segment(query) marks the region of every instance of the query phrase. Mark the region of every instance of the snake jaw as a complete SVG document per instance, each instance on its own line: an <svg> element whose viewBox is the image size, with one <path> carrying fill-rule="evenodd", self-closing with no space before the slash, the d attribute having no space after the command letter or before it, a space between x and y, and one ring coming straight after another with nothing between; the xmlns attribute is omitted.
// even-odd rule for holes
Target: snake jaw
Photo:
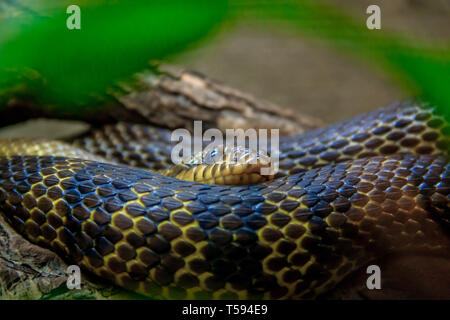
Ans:
<svg viewBox="0 0 450 320"><path fill-rule="evenodd" d="M218 147L198 153L188 159L187 164L184 163L176 165L171 168L163 170L160 173L164 175L177 178L182 180L208 184L225 185L240 185L255 184L273 179L275 175L264 175L261 173L263 168L271 168L270 158L268 156L250 149L241 147L228 147L218 146Z"/></svg>

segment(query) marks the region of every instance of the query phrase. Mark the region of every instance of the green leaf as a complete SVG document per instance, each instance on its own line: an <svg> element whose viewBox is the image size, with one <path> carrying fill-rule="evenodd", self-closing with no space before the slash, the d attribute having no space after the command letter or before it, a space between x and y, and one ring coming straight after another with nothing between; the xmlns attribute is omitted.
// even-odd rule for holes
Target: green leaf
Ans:
<svg viewBox="0 0 450 320"><path fill-rule="evenodd" d="M282 27L297 31L303 35L324 39L337 48L344 49L352 54L361 57L374 64L378 64L384 67L402 87L412 95L436 105L441 114L450 120L450 43L434 47L430 45L423 39L416 38L412 39L396 33L383 30L369 30L366 26L365 20L355 18L337 8L318 0L284 0L280 1L270 0L251 0L247 1L234 1L232 7L235 13L240 14L246 18L257 18L265 22L271 21Z"/></svg>
<svg viewBox="0 0 450 320"><path fill-rule="evenodd" d="M122 79L149 66L149 60L165 59L186 49L195 42L208 34L218 22L223 20L227 11L227 0L168 0L81 1L81 30L69 30L66 26L66 20L71 15L66 13L67 1L51 5L50 1L37 0L33 3L34 13L26 13L0 21L0 29L9 31L0 36L0 86L8 88L17 83L18 78L22 80L24 74L32 74L29 87L33 89L38 98L44 102L72 105L86 105L103 97L106 90Z"/></svg>

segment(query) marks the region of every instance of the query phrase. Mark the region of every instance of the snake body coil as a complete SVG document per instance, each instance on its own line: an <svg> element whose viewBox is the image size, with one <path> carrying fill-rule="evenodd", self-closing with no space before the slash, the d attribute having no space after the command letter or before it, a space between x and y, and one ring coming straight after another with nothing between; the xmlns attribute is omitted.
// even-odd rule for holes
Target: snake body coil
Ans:
<svg viewBox="0 0 450 320"><path fill-rule="evenodd" d="M0 156L0 209L15 228L33 242L56 251L72 263L78 264L98 275L126 288L154 297L183 298L271 298L311 298L334 287L342 278L371 260L393 250L449 250L448 228L450 221L450 167L447 159L449 142L449 125L431 109L409 104L398 104L337 125L296 136L281 139L280 172L274 180L247 186L216 186L184 181L125 166L80 159L54 156ZM154 130L135 125L119 124L99 131L73 143L77 147L110 161L154 169L165 169L169 149L157 146L157 152L139 142ZM114 146L114 152L104 151Z"/></svg>

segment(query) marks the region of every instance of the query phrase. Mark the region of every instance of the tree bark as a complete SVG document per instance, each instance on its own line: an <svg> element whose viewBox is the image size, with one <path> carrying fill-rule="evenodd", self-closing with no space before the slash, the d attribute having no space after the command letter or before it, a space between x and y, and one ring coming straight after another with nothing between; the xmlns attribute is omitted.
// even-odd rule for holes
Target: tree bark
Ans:
<svg viewBox="0 0 450 320"><path fill-rule="evenodd" d="M163 72L157 76L151 72L144 72L135 76L135 87L130 87L127 83L121 86L124 93L114 94L119 102L128 110L136 112L139 116L145 118L152 124L173 129L183 127L193 131L193 120L203 120L203 129L216 128L221 130L230 129L279 129L281 135L287 135L299 133L322 126L323 122L318 119L290 109L282 108L270 102L259 100L248 94L215 81L199 73L171 66L165 65L158 69Z"/></svg>
<svg viewBox="0 0 450 320"><path fill-rule="evenodd" d="M0 300L18 299L112 299L133 298L135 295L115 287L111 284L105 282L98 279L92 279L92 276L82 271L81 276L81 288L71 290L67 288L67 272L68 265L57 255L51 251L33 244L26 240L11 227L0 214Z"/></svg>
<svg viewBox="0 0 450 320"><path fill-rule="evenodd" d="M202 120L202 129L216 128L221 130L230 129L280 129L280 135L287 135L299 133L322 126L323 122L318 119L287 108L282 108L270 102L259 100L248 94L215 81L199 73L168 65L162 65L157 68L158 71L144 71L108 90L107 98L98 106L84 110L77 108L65 108L61 106L47 106L41 105L30 95L26 86L18 86L20 91L16 94L9 93L7 98L0 101L0 125L3 126L37 117L82 120L97 126L120 121L125 121L149 124L170 129L185 128L193 130L193 120Z"/></svg>

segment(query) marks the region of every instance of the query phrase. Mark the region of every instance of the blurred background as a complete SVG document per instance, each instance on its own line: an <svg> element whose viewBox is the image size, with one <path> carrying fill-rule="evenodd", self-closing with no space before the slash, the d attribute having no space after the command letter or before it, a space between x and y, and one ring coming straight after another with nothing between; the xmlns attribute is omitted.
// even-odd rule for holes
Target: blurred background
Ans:
<svg viewBox="0 0 450 320"><path fill-rule="evenodd" d="M284 108L291 108L319 118L329 125L412 96L409 92L404 90L380 66L332 46L328 40L317 37L303 37L288 28L278 28L274 25L266 24L264 19L240 19L225 31L203 42L193 50L186 51L176 56L172 63L203 73L219 81L260 98L273 102ZM365 9L372 4L378 4L381 9L382 30L413 40L417 38L428 41L434 45L447 44L450 37L450 0L328 0L323 2L334 6L352 17L364 27L368 16ZM0 129L0 137L22 136L31 134L49 138L69 135L85 128L83 124L77 123L69 124L59 121L47 121L39 120ZM374 30L369 32L377 33L381 31Z"/></svg>
<svg viewBox="0 0 450 320"><path fill-rule="evenodd" d="M322 119L327 123L339 122L361 113L385 106L410 96L390 80L383 71L329 45L327 41L309 38L303 38L289 31L266 26L263 22L253 21L245 22L241 21L235 28L215 39L200 49L187 53L175 61L179 64L197 70L237 88L273 102L283 107L293 108ZM327 2L340 8L356 18L364 25L367 18L366 9L371 4L379 4L381 11L382 29L399 32L413 39L417 37L444 43L450 41L450 0L329 0Z"/></svg>

